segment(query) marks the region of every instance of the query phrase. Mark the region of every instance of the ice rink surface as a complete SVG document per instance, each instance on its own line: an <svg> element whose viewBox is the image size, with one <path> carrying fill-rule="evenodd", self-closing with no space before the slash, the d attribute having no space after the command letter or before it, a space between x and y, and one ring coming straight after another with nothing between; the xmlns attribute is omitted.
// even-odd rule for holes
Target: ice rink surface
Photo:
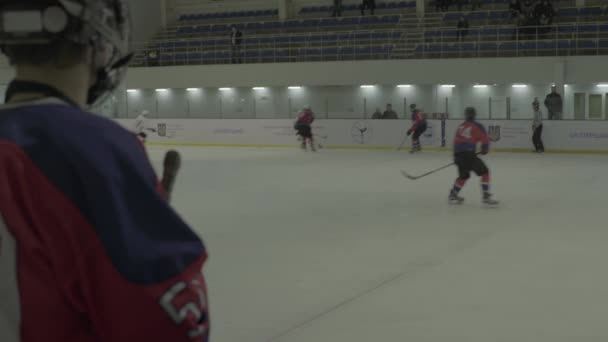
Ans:
<svg viewBox="0 0 608 342"><path fill-rule="evenodd" d="M608 155L583 155L494 154L484 157L492 171L492 189L501 204L496 210L482 207L478 178L473 177L463 192L465 205L454 207L447 204L447 194L457 174L454 168L414 182L401 177L400 168L416 174L451 162L450 153L430 152L412 156L394 151L324 150L316 154L288 149L181 148L184 160L174 195L174 206L202 236L211 254L205 272L209 284L213 341L222 342L410 342L508 342L608 341ZM151 156L157 168L167 147L150 147Z"/></svg>

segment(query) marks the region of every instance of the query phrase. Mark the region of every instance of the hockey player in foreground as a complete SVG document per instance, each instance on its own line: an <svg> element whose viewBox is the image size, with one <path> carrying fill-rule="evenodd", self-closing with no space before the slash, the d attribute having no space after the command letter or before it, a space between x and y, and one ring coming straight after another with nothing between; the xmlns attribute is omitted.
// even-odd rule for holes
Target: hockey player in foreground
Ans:
<svg viewBox="0 0 608 342"><path fill-rule="evenodd" d="M424 114L418 109L414 108L412 112L412 120L413 124L411 128L407 132L408 137L413 134L412 139L412 150L409 152L411 153L421 152L421 147L420 138L425 131L426 131L428 126L426 118Z"/></svg>
<svg viewBox="0 0 608 342"><path fill-rule="evenodd" d="M129 23L126 0L2 0L0 4L0 44L16 70L16 79L10 83L6 95L7 105L0 107L0 342L62 342L207 341L209 329L205 280L201 270L207 256L203 243L170 206L137 136L109 120L86 112L83 108L113 91L119 85L131 56L127 49ZM173 152L167 156L165 177L173 181L179 164L179 156Z"/></svg>
<svg viewBox="0 0 608 342"><path fill-rule="evenodd" d="M301 148L306 150L308 141L312 151L315 152L316 150L311 126L315 119L314 113L309 105L306 105L300 112L297 117L296 121L293 128L297 131L297 135L302 139Z"/></svg>
<svg viewBox="0 0 608 342"><path fill-rule="evenodd" d="M454 153L455 163L458 168L459 177L455 182L449 196L449 202L452 204L461 204L465 200L458 195L470 177L471 171L475 172L481 179L481 185L483 197L483 203L490 205L497 205L499 201L493 200L490 191L490 172L483 160L478 157L477 152L477 145L481 143L481 154L486 155L489 151L489 138L484 127L476 121L476 112L475 108L469 107L465 109L465 117L466 121L459 126L456 132L454 147Z"/></svg>

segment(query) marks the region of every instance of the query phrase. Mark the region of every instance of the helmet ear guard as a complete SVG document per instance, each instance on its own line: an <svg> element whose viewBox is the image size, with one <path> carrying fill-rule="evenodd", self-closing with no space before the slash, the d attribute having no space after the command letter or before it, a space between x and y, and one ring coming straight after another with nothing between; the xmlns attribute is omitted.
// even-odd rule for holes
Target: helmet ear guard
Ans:
<svg viewBox="0 0 608 342"><path fill-rule="evenodd" d="M29 4L14 5L0 6L0 45L47 44L58 38L61 38L69 32L71 28L76 31L80 25L77 25L76 21L61 5L37 6Z"/></svg>
<svg viewBox="0 0 608 342"><path fill-rule="evenodd" d="M126 69L133 55L128 50L128 45L130 38L130 20L126 0L34 0L30 1L20 0L0 0L0 47L4 53L6 46L25 45L48 45L58 41L70 41L83 46L91 46L95 54L100 43L107 43L113 47L114 53L106 64L95 69L96 83L89 89L88 104L91 105L103 99L120 84L126 73Z"/></svg>

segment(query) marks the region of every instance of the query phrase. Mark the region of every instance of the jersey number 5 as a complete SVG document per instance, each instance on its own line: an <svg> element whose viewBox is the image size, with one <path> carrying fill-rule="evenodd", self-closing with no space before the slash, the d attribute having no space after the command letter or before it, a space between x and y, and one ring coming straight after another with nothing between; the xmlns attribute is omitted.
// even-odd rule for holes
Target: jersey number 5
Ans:
<svg viewBox="0 0 608 342"><path fill-rule="evenodd" d="M458 134L459 136L464 137L470 139L472 138L472 128L470 127L461 127L460 129L459 127Z"/></svg>
<svg viewBox="0 0 608 342"><path fill-rule="evenodd" d="M180 297L189 295L190 294L184 291L188 289L188 285L184 282L179 282L172 287L161 297L160 302L161 307L165 310L174 322L179 325L183 323L191 317L195 319L196 322L200 322L204 315L206 315L206 296L200 282L196 280L191 281L191 286L195 291L198 298L190 300L184 303ZM204 324L199 324L198 327L188 332L188 336L191 338L201 336L206 333L206 328ZM176 305L176 302L180 302L180 305Z"/></svg>

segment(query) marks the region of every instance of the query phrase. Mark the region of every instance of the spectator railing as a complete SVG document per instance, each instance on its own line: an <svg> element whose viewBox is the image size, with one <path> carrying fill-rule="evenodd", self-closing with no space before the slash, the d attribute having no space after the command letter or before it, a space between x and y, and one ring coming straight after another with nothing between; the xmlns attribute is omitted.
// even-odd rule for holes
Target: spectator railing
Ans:
<svg viewBox="0 0 608 342"><path fill-rule="evenodd" d="M280 21L281 20L260 20L235 23L223 23L181 24L169 28L158 34L156 39L183 39L199 37L216 37L229 34L232 24L245 33L245 34L250 35L289 33L306 32L325 32L329 30L336 31L350 31L358 29L389 28L398 24L403 16L396 14L391 15L357 16L345 16L337 18L332 17L308 18L298 18Z"/></svg>
<svg viewBox="0 0 608 342"><path fill-rule="evenodd" d="M458 11L442 12L441 22L432 21L427 23L425 18L419 18L396 13L388 13L371 16L343 16L338 18L328 17L313 17L295 18L287 20L267 19L261 19L236 22L206 22L202 23L190 22L180 22L176 25L168 28L157 35L156 39L181 39L207 37L216 37L226 35L233 24L247 35L271 34L305 32L317 32L382 29L389 29L401 23L423 26L428 25L436 26L447 25L454 25L462 15L477 26L497 24L502 25L513 24L514 19L507 7L500 9L479 9L475 11ZM564 22L600 21L604 16L608 21L608 12L597 6L583 8L569 7L557 9L554 25Z"/></svg>
<svg viewBox="0 0 608 342"><path fill-rule="evenodd" d="M547 56L580 55L608 55L608 22L597 23L576 23L545 26L520 27L510 26L473 27L468 29L468 33L462 39L458 37L461 30L454 28L436 28L419 31L415 34L408 34L403 30L381 30L314 33L246 36L243 41L239 51L233 50L228 37L217 39L187 39L165 40L143 45L136 46L137 57L134 66L155 66L209 64L227 64L232 62L251 63L266 63L320 61L388 59L429 58L480 57Z"/></svg>

